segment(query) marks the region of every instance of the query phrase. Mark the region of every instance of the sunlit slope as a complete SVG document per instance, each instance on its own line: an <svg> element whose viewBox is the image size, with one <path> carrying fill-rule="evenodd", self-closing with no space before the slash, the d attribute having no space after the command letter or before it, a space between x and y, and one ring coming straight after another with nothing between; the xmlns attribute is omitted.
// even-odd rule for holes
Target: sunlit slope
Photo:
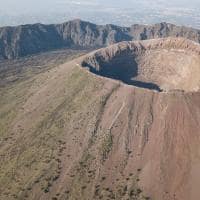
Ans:
<svg viewBox="0 0 200 200"><path fill-rule="evenodd" d="M0 88L0 132L1 136L0 151L0 199L67 199L71 200L80 199L86 200L91 199L128 199L139 200L150 199L169 200L173 199L194 200L200 196L198 187L200 178L199 170L200 162L199 132L200 124L200 92L180 91L160 92L139 87L131 86L118 81L95 75L80 67L84 57L70 61L35 75L28 79L22 80L13 84L8 84Z"/></svg>

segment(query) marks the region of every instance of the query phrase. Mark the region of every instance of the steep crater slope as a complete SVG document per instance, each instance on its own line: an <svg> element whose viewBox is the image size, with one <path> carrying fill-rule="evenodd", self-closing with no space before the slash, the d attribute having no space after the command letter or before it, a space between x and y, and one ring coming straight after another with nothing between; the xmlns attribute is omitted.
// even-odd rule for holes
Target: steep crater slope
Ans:
<svg viewBox="0 0 200 200"><path fill-rule="evenodd" d="M82 63L82 67L87 67L92 72L102 76L119 80L127 84L139 87L156 90L160 92L163 91L179 90L189 92L199 91L200 85L200 79L199 75L200 71L200 45L187 39L179 38L170 38L149 40L145 41L123 42L119 43L103 49L98 50L85 58Z"/></svg>

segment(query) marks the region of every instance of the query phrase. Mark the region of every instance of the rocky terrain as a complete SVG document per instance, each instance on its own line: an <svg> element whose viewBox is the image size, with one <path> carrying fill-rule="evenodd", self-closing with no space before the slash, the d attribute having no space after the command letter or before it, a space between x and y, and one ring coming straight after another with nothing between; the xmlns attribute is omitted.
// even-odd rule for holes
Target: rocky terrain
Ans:
<svg viewBox="0 0 200 200"><path fill-rule="evenodd" d="M50 51L34 55L24 57L17 59L12 59L0 60L0 86L3 87L5 85L10 84L14 84L23 79L27 79L36 74L42 73L42 72L50 69L66 62L70 59L76 58L76 57L86 53L88 51L82 50L75 50L64 49L60 50Z"/></svg>
<svg viewBox="0 0 200 200"><path fill-rule="evenodd" d="M69 48L85 48L83 49L92 48L96 48L122 41L137 40L142 40L156 38L173 36L176 37L184 37L195 41L200 42L200 30L190 28L177 26L172 24L164 23L157 24L150 26L138 25L134 25L130 27L121 27L113 25L97 25L87 22L79 20L74 20L62 24L52 25L35 24L31 25L24 25L13 27L4 27L0 28L0 59L7 59L18 58L24 56L55 49L60 49L64 47Z"/></svg>
<svg viewBox="0 0 200 200"><path fill-rule="evenodd" d="M173 38L169 37L164 39L156 39L143 41L123 42L107 47L107 48L98 50L84 59L82 65L88 68L92 72L99 75L123 81L127 84L159 91L169 91L176 90L189 92L195 91L199 91L200 87L200 53L199 44L195 43L183 38Z"/></svg>
<svg viewBox="0 0 200 200"><path fill-rule="evenodd" d="M200 44L181 38L167 38L134 42L124 42L75 58L68 57L68 61L62 64L57 64L51 60L56 66L47 68L37 73L28 72L24 74L25 77L14 82L6 81L0 88L0 199L17 199L86 200L112 199L121 200L196 200L200 198L199 186L200 182L200 175L199 171L200 163L200 93L199 89L200 81L199 71L200 67ZM30 58L27 63L38 60L38 56ZM11 75L8 72L6 80Z"/></svg>

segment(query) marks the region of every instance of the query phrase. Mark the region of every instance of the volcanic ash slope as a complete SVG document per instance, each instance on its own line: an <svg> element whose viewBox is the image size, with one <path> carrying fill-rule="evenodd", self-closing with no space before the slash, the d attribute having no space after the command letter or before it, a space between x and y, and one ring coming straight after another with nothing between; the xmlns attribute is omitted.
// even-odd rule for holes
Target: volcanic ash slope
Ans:
<svg viewBox="0 0 200 200"><path fill-rule="evenodd" d="M200 94L199 90L200 84L200 45L181 38L168 38L138 42L123 42L104 49L98 50L78 59L68 62L49 71L38 75L23 94L23 98L15 108L13 117L9 119L9 129L5 128L8 139L2 142L0 148L2 162L0 170L1 176L0 188L4 191L0 193L2 199L13 199L13 195L20 199L68 199L72 200L79 199L85 200L92 199L124 199L187 200L195 200L200 199L199 187L200 183ZM22 95L22 91L15 90L18 97ZM2 100L10 95L8 90ZM24 88L22 83L19 87ZM85 70L81 65L89 70Z"/></svg>

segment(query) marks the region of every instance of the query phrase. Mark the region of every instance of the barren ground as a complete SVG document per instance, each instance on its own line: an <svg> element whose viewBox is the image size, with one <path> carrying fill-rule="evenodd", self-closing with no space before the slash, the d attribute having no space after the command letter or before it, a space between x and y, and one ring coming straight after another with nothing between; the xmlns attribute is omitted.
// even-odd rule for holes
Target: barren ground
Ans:
<svg viewBox="0 0 200 200"><path fill-rule="evenodd" d="M200 178L199 168L200 164L200 131L200 92L195 90L189 85L184 86L183 91L172 90L163 92L126 84L121 81L99 76L91 73L80 66L87 56L83 56L39 73L12 83L6 82L0 90L0 190L0 199L50 199L54 200L58 199L81 200L105 199L140 200L148 199L163 200L197 200L200 196L199 190ZM159 86L163 85L160 81Z"/></svg>

